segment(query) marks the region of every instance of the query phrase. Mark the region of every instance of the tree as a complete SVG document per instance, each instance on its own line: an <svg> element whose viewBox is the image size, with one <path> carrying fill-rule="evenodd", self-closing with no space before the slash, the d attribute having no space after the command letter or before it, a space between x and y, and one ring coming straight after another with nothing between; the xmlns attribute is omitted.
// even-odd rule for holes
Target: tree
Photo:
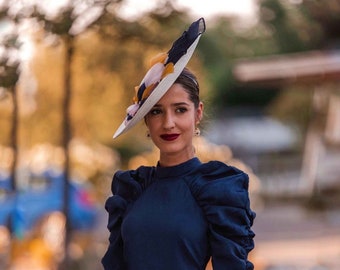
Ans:
<svg viewBox="0 0 340 270"><path fill-rule="evenodd" d="M10 170L12 190L15 191L17 187L16 169L17 165L18 153L18 104L17 87L17 83L19 79L19 67L20 61L18 55L20 47L20 43L18 41L18 36L15 32L15 27L8 33L3 37L1 43L3 52L0 56L0 89L10 92L12 97L12 119L10 137L10 145L13 152L12 164ZM7 14L8 8L7 6L2 6L0 12L0 22L6 22L9 24L15 24L15 21Z"/></svg>
<svg viewBox="0 0 340 270"><path fill-rule="evenodd" d="M57 36L61 39L64 46L65 55L64 56L64 88L63 111L63 136L62 145L65 150L65 163L64 172L65 176L64 191L64 213L66 217L66 227L65 244L66 250L64 263L62 264L61 268L65 268L69 265L68 250L68 245L70 241L71 230L68 217L69 207L69 190L70 168L69 144L72 136L71 123L70 107L72 96L72 67L74 52L74 43L75 37L96 24L106 11L108 5L116 2L120 2L119 0L111 1L107 0L99 1L93 0L95 1L88 1L87 6L83 12L77 14L78 10L76 1L70 1L69 5L63 8L61 12L51 19L47 16L45 12L36 7L35 11L31 16L41 23L42 23L46 32ZM81 29L76 27L76 23L83 15L95 10L100 8L101 12L93 22L88 22L86 26Z"/></svg>
<svg viewBox="0 0 340 270"><path fill-rule="evenodd" d="M40 2L34 3L33 1L21 3L13 0L12 6L16 6L15 17L17 21L29 20L31 22L37 22L44 30L46 34L60 40L64 48L64 82L63 86L64 90L63 105L63 132L62 145L65 151L64 178L64 202L63 211L66 217L65 251L65 260L61 267L66 269L69 263L68 248L71 236L71 230L68 217L69 209L69 194L70 164L69 145L72 135L70 108L71 108L72 92L72 67L74 52L74 41L76 37L95 25L108 10L109 6L120 2L122 0L94 0L84 1L70 0L66 5L62 7L56 12L50 7L44 6L44 2ZM8 14L14 11L12 10Z"/></svg>
<svg viewBox="0 0 340 270"><path fill-rule="evenodd" d="M339 17L340 9L340 0L335 0L323 1L317 0L315 1L305 1L301 4L301 8L303 8L305 16L309 18L312 22L318 26L321 32L318 37L318 47L322 49L340 49L340 30L339 26L340 22L340 15Z"/></svg>
<svg viewBox="0 0 340 270"><path fill-rule="evenodd" d="M339 47L339 22L340 0L320 1L262 0L258 0L259 12L258 22L249 28L240 31L233 27L235 18L229 17L216 18L215 23L206 34L206 38L202 40L201 47L204 54L204 59L213 89L213 103L217 111L222 111L226 108L244 106L256 106L260 109L265 109L271 102L275 100L280 91L279 87L268 89L256 86L244 86L236 82L232 73L233 63L235 59L291 53Z"/></svg>

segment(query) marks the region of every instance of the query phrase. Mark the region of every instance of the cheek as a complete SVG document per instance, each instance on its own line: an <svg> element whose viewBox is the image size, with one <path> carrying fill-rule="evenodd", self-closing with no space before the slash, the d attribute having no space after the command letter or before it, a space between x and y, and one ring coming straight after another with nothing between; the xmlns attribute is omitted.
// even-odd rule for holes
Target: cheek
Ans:
<svg viewBox="0 0 340 270"><path fill-rule="evenodd" d="M182 127L184 129L191 133L193 133L195 129L195 122L196 122L194 118L195 117L193 117L182 123L183 124Z"/></svg>
<svg viewBox="0 0 340 270"><path fill-rule="evenodd" d="M150 133L154 133L158 131L156 130L158 130L160 125L160 121L154 121L154 119L146 119L145 122L146 126Z"/></svg>

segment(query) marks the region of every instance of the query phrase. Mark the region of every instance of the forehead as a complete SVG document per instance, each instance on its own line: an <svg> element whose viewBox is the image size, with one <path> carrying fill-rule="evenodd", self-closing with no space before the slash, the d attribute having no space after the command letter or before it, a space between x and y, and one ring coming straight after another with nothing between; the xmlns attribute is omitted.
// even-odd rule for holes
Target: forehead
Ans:
<svg viewBox="0 0 340 270"><path fill-rule="evenodd" d="M192 103L190 99L189 100L189 95L183 86L179 84L173 84L165 94L157 103L158 104L164 104L176 102L181 102Z"/></svg>

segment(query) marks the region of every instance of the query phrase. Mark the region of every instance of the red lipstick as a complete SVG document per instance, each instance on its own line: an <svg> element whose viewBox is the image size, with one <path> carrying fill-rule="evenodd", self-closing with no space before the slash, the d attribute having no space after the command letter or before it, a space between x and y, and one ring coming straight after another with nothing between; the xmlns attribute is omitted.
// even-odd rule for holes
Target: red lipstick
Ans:
<svg viewBox="0 0 340 270"><path fill-rule="evenodd" d="M177 139L179 136L179 134L162 134L160 137L164 140L168 141L172 141Z"/></svg>

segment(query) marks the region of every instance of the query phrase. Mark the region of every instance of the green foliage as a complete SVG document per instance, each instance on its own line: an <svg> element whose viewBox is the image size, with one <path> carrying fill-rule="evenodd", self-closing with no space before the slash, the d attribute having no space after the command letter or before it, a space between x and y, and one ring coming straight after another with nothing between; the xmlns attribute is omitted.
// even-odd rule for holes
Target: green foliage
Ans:
<svg viewBox="0 0 340 270"><path fill-rule="evenodd" d="M76 18L77 17L73 16L74 8L69 6L59 13L58 14L56 18L51 19L47 16L45 12L41 12L36 6L34 13L32 13L31 17L34 18L43 25L44 28L47 33L51 33L56 35L59 36L63 35L68 34Z"/></svg>
<svg viewBox="0 0 340 270"><path fill-rule="evenodd" d="M240 106L257 106L262 107L267 105L276 95L278 91L270 91L262 89L249 89L249 87L240 85L236 82L232 72L234 65L236 59L273 53L275 50L272 41L266 35L263 29L255 27L244 32L239 32L234 29L233 24L233 19L225 17L220 17L215 20L215 24L206 34L200 45L200 50L203 56L203 62L209 76L212 86L212 102L214 105L214 114L221 114L228 108Z"/></svg>
<svg viewBox="0 0 340 270"><path fill-rule="evenodd" d="M0 58L0 87L2 87L10 91L13 86L15 86L19 78L19 74L18 70L19 66L19 62L10 63L8 57L4 58Z"/></svg>
<svg viewBox="0 0 340 270"><path fill-rule="evenodd" d="M287 0L262 0L260 8L260 21L268 28L272 35L272 37L276 42L279 49L278 53L288 53L308 50L313 49L317 46L318 39L321 35L320 28L306 15L303 4L293 4Z"/></svg>
<svg viewBox="0 0 340 270"><path fill-rule="evenodd" d="M321 33L318 33L318 47L323 48L339 48L340 26L340 0L330 0L326 1L316 0L309 0L303 2L303 10L306 17L310 18L313 24L316 24L319 28Z"/></svg>
<svg viewBox="0 0 340 270"><path fill-rule="evenodd" d="M270 88L257 86L241 85L236 82L232 73L234 60L251 58L261 56L299 52L339 46L340 0L322 1L300 1L294 2L287 0L260 0L259 5L259 22L249 28L239 32L234 26L234 19L226 17L217 18L214 25L208 31L200 46L203 56L204 63L212 85L213 95L213 103L218 114L230 107L247 106L256 106L264 110L274 102L280 93L279 86Z"/></svg>
<svg viewBox="0 0 340 270"><path fill-rule="evenodd" d="M113 147L120 147L127 157L136 151L144 150L150 146L142 139L138 139L135 132L129 133L118 139L116 143L112 141L112 134L125 116L125 109L131 102L135 85L139 84L147 69L149 59L158 53L169 49L169 45L192 21L187 11L177 10L170 1L162 1L156 9L135 20L125 21L116 14L114 6L122 1L98 1L114 5L95 20L91 26L74 37L74 58L72 64L72 86L71 121L74 136L100 142ZM277 88L268 89L241 85L235 81L232 71L236 60L274 54L280 54L322 48L338 37L338 28L339 16L337 11L339 0L321 1L302 1L299 5L287 0L264 0L259 2L260 6L259 21L254 25L242 29L235 27L235 19L231 17L216 17L213 23L207 25L207 32L203 35L193 59L188 63L198 75L202 89L210 103L207 108L214 108L214 113L218 113L230 107L255 106L272 111L273 103L283 112L279 99L288 100L282 97L282 90ZM61 141L63 71L65 46L61 43L54 47L48 47L37 41L36 52L32 66L38 83L36 98L37 108L32 114L23 116L21 136L26 137L27 146L48 141L59 145ZM33 15L41 22L40 27L57 35L68 34L75 19L70 9L65 9L53 20L36 9L32 9ZM0 130L8 130L8 121L1 119ZM2 77L13 83L18 79L7 75ZM41 40L37 30L36 41ZM9 70L15 75L13 65ZM126 151L126 147L133 148Z"/></svg>
<svg viewBox="0 0 340 270"><path fill-rule="evenodd" d="M9 34L2 38L1 42L1 46L4 51L4 54L0 55L0 87L10 90L15 86L19 78L19 69L20 61L18 57L18 53L21 45L18 39L18 35L14 33Z"/></svg>

